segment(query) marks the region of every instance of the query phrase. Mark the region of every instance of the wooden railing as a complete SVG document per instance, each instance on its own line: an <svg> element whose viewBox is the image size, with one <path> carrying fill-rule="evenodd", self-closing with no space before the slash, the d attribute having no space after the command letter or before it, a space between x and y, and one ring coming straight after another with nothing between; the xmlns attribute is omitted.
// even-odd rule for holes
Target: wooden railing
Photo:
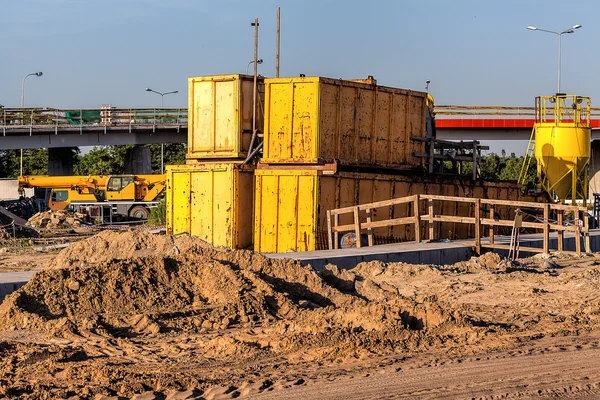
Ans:
<svg viewBox="0 0 600 400"><path fill-rule="evenodd" d="M419 194L411 196L342 208L327 211L328 244L330 249L339 249L339 233L344 232L354 232L356 236L356 246L361 247L361 232L366 230L368 246L374 245L374 236L373 229L402 225L413 225L416 243L422 240L421 221L428 221L426 237L431 241L435 240L435 222L461 223L474 225L474 249L479 255L482 248L511 250L511 246L494 242L495 228L500 227L527 228L543 231L543 248L520 247L520 251L550 253L550 232L557 232L558 241L557 250L564 251L564 231L575 232L575 253L581 254L581 232L585 238L585 251L590 253L589 222L586 207L556 204L512 201ZM451 202L471 204L472 208L469 216L445 215L434 214L435 202ZM399 218L373 221L373 211L378 208L394 206L412 204L412 207L408 207L407 215ZM543 217L536 217L540 222L523 221L516 216L533 215L525 210L540 210ZM502 219L497 212L498 207L507 207L513 210L514 219ZM351 214L353 218L353 223L340 226L340 215ZM490 239L488 243L482 243L482 238L486 236ZM484 232L483 225L488 227L487 236ZM551 215L556 217L555 221L550 219ZM570 214L571 220L565 219ZM422 212L423 208L428 212Z"/></svg>

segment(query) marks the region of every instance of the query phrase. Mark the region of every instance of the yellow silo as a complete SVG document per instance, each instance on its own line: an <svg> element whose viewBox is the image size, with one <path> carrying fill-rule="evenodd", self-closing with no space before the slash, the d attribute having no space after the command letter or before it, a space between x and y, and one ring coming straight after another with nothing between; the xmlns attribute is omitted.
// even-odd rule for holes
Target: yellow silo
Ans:
<svg viewBox="0 0 600 400"><path fill-rule="evenodd" d="M573 203L577 198L577 183L581 181L579 194L586 202L588 185L587 168L591 151L590 122L590 98L573 95L558 94L554 96L541 96L536 99L535 148L535 155L537 162L537 172L543 189L549 193L555 195L563 204L570 192Z"/></svg>

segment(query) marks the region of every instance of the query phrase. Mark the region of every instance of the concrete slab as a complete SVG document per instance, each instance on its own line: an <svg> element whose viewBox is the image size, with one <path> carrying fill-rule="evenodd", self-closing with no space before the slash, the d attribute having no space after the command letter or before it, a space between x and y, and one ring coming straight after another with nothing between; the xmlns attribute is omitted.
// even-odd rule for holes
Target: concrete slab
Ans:
<svg viewBox="0 0 600 400"><path fill-rule="evenodd" d="M27 283L29 280L37 271L25 271L21 272L10 272L0 273L0 302L4 300L7 295L15 291Z"/></svg>
<svg viewBox="0 0 600 400"><path fill-rule="evenodd" d="M328 263L336 264L340 268L351 268L363 261L379 260L383 262L403 262L415 264L426 264L445 265L467 260L473 256L472 246L473 240L465 240L437 242L404 243L381 245L369 247L303 252L275 253L264 253L268 257L276 259L289 258L297 260L306 265L310 265L319 272ZM543 248L543 234L534 234L520 235L519 246L526 247ZM600 230L590 230L590 245L593 252L600 251ZM564 250L569 251L575 251L575 238L573 233L565 231ZM495 244L510 244L510 236L495 236ZM557 248L557 234L552 234L550 238L550 250ZM536 253L519 252L519 256L523 258ZM508 252L503 250L496 250L499 254L506 256ZM482 244L489 243L489 239L483 239ZM582 240L582 251L584 250Z"/></svg>

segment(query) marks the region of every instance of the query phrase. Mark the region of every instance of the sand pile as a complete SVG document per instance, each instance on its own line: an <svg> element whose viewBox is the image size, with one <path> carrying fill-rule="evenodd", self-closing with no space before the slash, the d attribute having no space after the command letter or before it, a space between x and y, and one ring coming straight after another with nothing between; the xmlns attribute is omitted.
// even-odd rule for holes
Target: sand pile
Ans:
<svg viewBox="0 0 600 400"><path fill-rule="evenodd" d="M163 332L208 333L218 330L237 328L236 345L220 339L208 342L206 351L221 354L230 354L244 348L267 348L271 351L288 351L305 346L326 346L367 348L371 351L416 339L408 335L410 331L439 327L448 324L458 326L459 315L430 302L416 303L401 296L395 291L363 278L349 286L346 273L333 266L321 277L310 268L292 260L272 260L249 251L234 251L212 248L199 239L152 236L139 230L123 233L105 232L65 249L56 259L52 269L37 273L23 288L9 296L0 306L0 330L33 329L64 337L100 335L107 337L129 337L137 335L154 335ZM262 329L269 339L261 345L254 345L255 339L243 339L248 330ZM159 252L170 256L147 255Z"/></svg>
<svg viewBox="0 0 600 400"><path fill-rule="evenodd" d="M174 256L183 253L193 252L198 249L212 247L204 241L196 237L182 236L176 237L168 235L154 235L138 228L124 232L116 231L104 231L84 241L79 242L70 246L59 254L48 267L53 269L70 268L89 264L107 262L111 260L120 260L153 255Z"/></svg>
<svg viewBox="0 0 600 400"><path fill-rule="evenodd" d="M63 229L76 228L88 222L87 217L83 214L69 212L65 210L59 210L57 211L50 210L43 212L39 212L34 215L28 220L26 225L34 228L55 229Z"/></svg>

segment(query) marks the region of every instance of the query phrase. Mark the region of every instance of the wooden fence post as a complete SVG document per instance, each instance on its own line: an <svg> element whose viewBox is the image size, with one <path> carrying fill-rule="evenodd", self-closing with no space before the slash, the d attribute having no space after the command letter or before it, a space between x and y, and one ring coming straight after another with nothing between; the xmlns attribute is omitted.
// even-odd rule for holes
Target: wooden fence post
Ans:
<svg viewBox="0 0 600 400"><path fill-rule="evenodd" d="M433 241L434 239L434 220L433 222L434 214L434 203L433 199L429 199L428 203L429 213L428 218L429 216L429 241Z"/></svg>
<svg viewBox="0 0 600 400"><path fill-rule="evenodd" d="M329 209L327 212L327 219L328 239L328 246L330 250L333 249L333 240L332 229L331 212Z"/></svg>
<svg viewBox="0 0 600 400"><path fill-rule="evenodd" d="M545 204L543 210L543 252L546 254L550 253L549 252L549 232L550 234L549 225L549 218L550 204Z"/></svg>
<svg viewBox="0 0 600 400"><path fill-rule="evenodd" d="M583 220L584 225L585 245L585 249L586 253L591 253L591 247L589 233L589 218L587 212L584 212L584 222Z"/></svg>
<svg viewBox="0 0 600 400"><path fill-rule="evenodd" d="M355 205L354 210L354 221L356 240L356 247L359 248L361 247L361 241L360 232L361 234L359 215L359 207Z"/></svg>
<svg viewBox="0 0 600 400"><path fill-rule="evenodd" d="M368 236L368 246L373 246L374 242L373 237L373 230L370 226L367 230ZM366 219L367 223L371 223L372 221L372 210L369 208L367 208L366 211Z"/></svg>
<svg viewBox="0 0 600 400"><path fill-rule="evenodd" d="M415 241L416 243L420 243L421 239L421 234L420 223L421 219L420 206L420 197L418 194L414 196L414 203L413 203L415 222Z"/></svg>
<svg viewBox="0 0 600 400"><path fill-rule="evenodd" d="M492 221L492 222L489 227L489 242L492 246L494 243L494 226L493 221L495 218L495 210L493 205L490 205L490 218Z"/></svg>
<svg viewBox="0 0 600 400"><path fill-rule="evenodd" d="M338 249L339 247L339 232L336 230L333 235L334 239L334 249ZM337 228L339 225L339 214L335 213L337 214L334 215L333 226Z"/></svg>
<svg viewBox="0 0 600 400"><path fill-rule="evenodd" d="M475 240L476 238L475 245L477 254L481 254L481 234L480 215L480 211L481 203L479 198L477 198L474 204L475 208L474 212L475 216Z"/></svg>
<svg viewBox="0 0 600 400"><path fill-rule="evenodd" d="M558 251L563 251L564 247L564 231L560 229L559 229L557 233L558 239L558 243L557 245ZM563 226L563 218L564 210L560 209L562 210L557 210L557 224L561 226Z"/></svg>

